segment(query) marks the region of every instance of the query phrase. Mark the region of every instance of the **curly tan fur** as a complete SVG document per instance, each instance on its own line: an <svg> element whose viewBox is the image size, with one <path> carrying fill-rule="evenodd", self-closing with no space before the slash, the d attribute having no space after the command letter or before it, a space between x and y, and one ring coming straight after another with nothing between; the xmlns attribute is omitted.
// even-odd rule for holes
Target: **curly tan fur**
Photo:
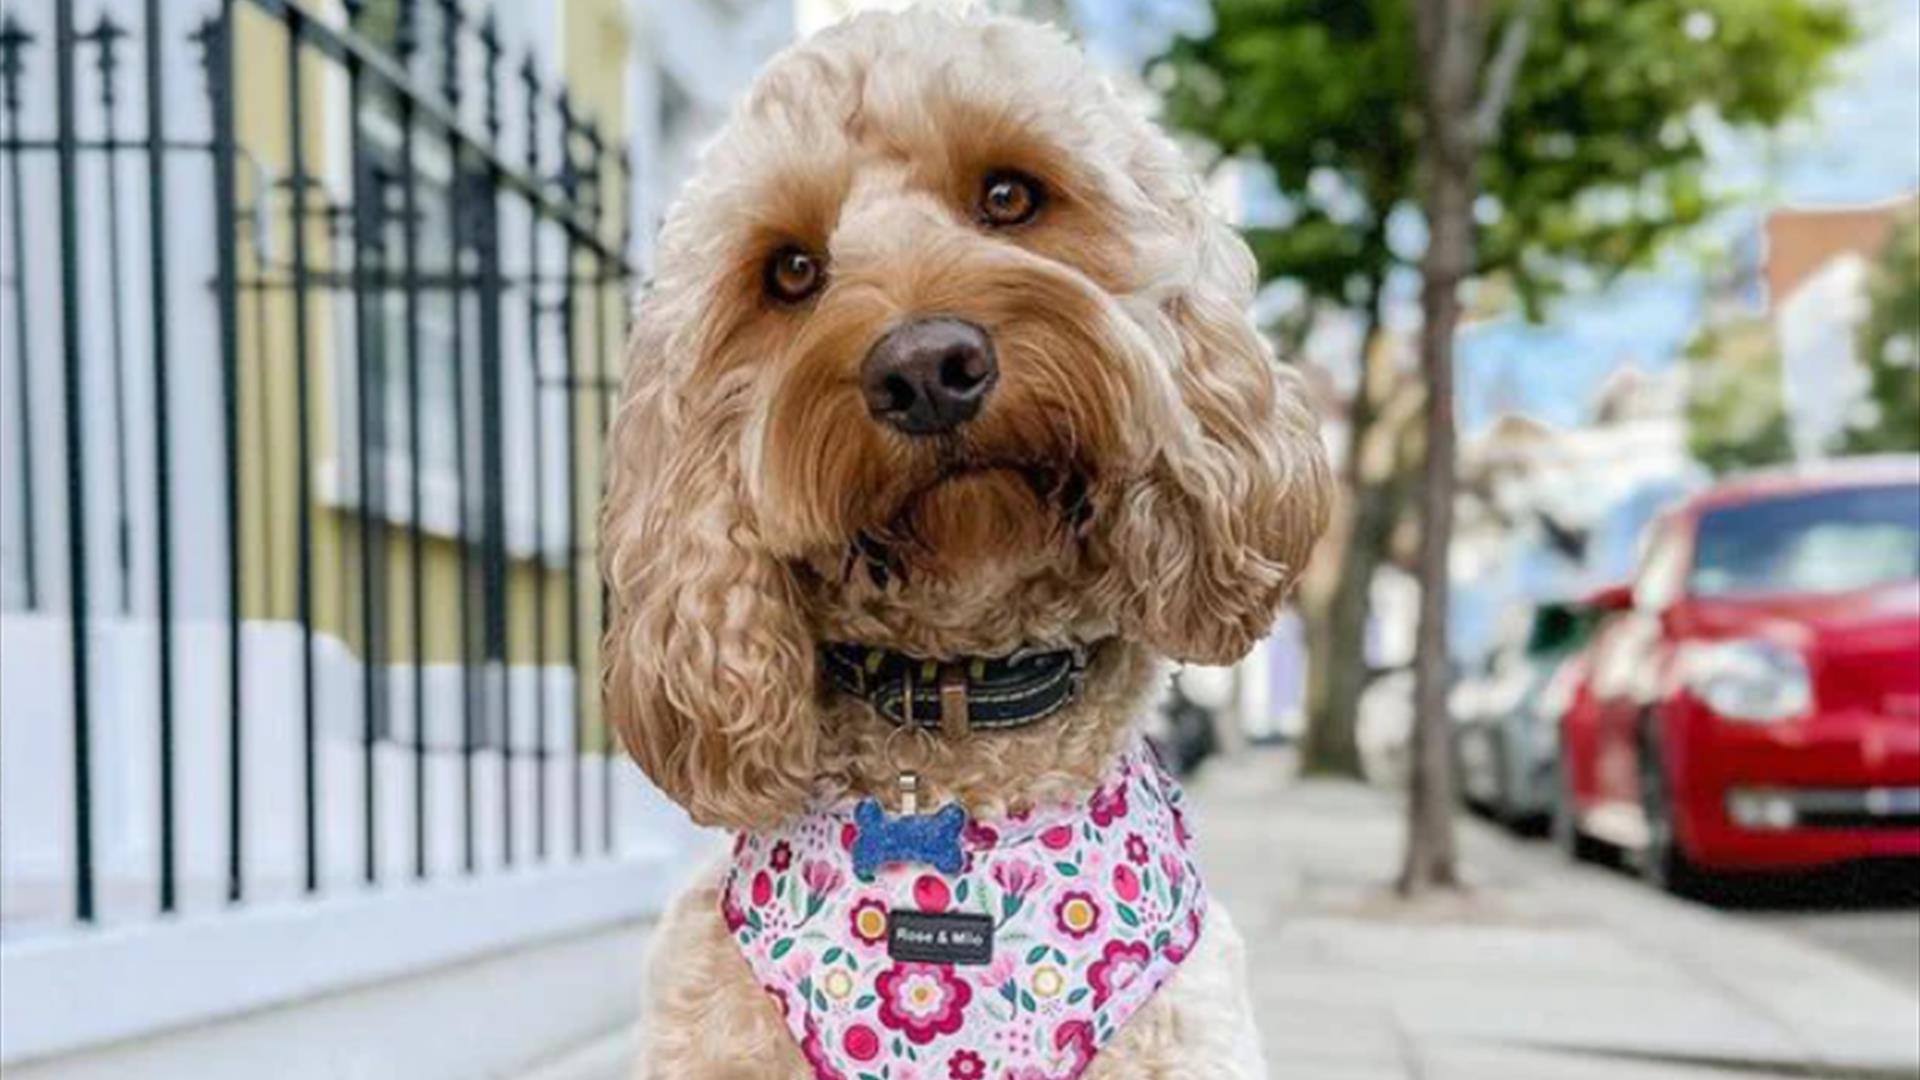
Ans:
<svg viewBox="0 0 1920 1080"><path fill-rule="evenodd" d="M957 798L978 814L1087 790L1118 750L1162 659L1230 662L1266 632L1326 521L1329 479L1315 424L1292 373L1278 366L1246 314L1255 274L1244 244L1212 215L1175 146L1104 85L1058 34L1015 20L918 12L858 17L777 57L708 152L662 230L657 278L638 309L603 518L604 570L613 603L605 692L609 715L646 773L699 822L749 830L783 820L817 797L887 791L886 724L862 705L823 692L815 659L821 640L863 641L926 656L1000 654L1030 644L1101 641L1082 700L1039 728L938 745L924 769L934 799ZM663 940L652 1010L653 1076L782 1076L778 1019L721 930L709 885L677 906L682 931ZM982 414L951 436L911 440L870 419L860 388L860 360L892 325L939 313L984 327L998 352L1000 377ZM1250 1044L1233 981L1220 975L1238 945L1221 918L1209 941L1094 1073L1133 1059L1174 1061L1187 1049ZM1034 222L1002 231L979 226L972 204L987 172L1011 168L1038 178L1050 196ZM789 243L821 255L827 286L799 306L767 299L760 267Z"/></svg>

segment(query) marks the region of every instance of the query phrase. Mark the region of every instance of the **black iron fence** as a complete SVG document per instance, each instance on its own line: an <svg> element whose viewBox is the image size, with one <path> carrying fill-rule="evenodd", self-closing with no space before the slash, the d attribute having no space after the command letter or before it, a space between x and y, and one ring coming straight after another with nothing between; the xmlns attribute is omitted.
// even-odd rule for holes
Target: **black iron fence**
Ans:
<svg viewBox="0 0 1920 1080"><path fill-rule="evenodd" d="M631 161L536 50L458 0L348 1L343 18L288 0L79 5L11 5L0 27L0 178L4 191L5 513L6 752L15 768L52 726L64 730L66 828L36 840L31 784L1 791L0 855L45 840L68 860L55 890L70 919L96 920L105 882L145 878L100 866L99 804L136 802L132 858L151 861L151 908L173 912L190 886L232 903L259 889L308 894L351 879L421 878L613 850L619 800L595 691L601 598L591 536L612 381L624 329ZM286 853L284 882L248 862ZM31 889L6 913L34 915Z"/></svg>

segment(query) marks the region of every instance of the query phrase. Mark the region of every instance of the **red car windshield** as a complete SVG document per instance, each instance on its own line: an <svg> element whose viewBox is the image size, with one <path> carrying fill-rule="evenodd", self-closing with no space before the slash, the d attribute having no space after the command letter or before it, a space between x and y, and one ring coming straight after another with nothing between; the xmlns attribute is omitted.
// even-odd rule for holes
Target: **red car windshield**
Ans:
<svg viewBox="0 0 1920 1080"><path fill-rule="evenodd" d="M1891 484L1816 491L1713 509L1701 515L1688 590L1698 596L1737 597L1779 594L1836 594L1920 578L1920 484Z"/></svg>

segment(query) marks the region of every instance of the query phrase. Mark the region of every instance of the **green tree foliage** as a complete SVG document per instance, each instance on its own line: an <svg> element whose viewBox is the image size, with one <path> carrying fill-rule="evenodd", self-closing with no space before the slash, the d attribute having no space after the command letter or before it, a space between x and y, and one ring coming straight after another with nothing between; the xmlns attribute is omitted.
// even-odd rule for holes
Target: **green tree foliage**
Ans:
<svg viewBox="0 0 1920 1080"><path fill-rule="evenodd" d="M1769 321L1756 316L1702 331L1689 345L1686 355L1687 392L1686 418L1689 449L1693 457L1717 474L1749 469L1791 460L1794 451L1783 401L1779 353Z"/></svg>
<svg viewBox="0 0 1920 1080"><path fill-rule="evenodd" d="M1482 159L1477 272L1505 274L1532 314L1576 271L1615 273L1647 259L1675 231L1696 224L1714 208L1705 190L1704 117L1739 126L1774 126L1799 106L1855 31L1847 7L1836 0L1542 0L1530 6L1531 38L1498 133ZM1406 0L1212 0L1212 33L1179 40L1151 67L1150 78L1164 92L1167 119L1229 156L1259 161L1270 171L1293 216L1282 226L1247 230L1265 277L1298 280L1315 298L1343 304L1365 296L1365 285L1419 255L1391 247L1385 223L1398 212L1415 213L1420 120L1412 14Z"/></svg>
<svg viewBox="0 0 1920 1080"><path fill-rule="evenodd" d="M1909 212L1895 227L1869 278L1869 309L1858 335L1858 355L1869 375L1869 393L1863 419L1846 432L1842 445L1850 453L1920 452L1920 212Z"/></svg>

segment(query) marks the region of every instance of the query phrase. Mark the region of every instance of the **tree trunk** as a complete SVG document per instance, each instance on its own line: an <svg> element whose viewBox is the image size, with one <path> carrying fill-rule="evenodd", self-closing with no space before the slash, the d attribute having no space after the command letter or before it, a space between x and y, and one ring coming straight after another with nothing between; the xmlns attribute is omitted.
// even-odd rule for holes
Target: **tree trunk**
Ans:
<svg viewBox="0 0 1920 1080"><path fill-rule="evenodd" d="M1309 774L1360 778L1363 773L1357 738L1359 700L1370 678L1366 652L1371 580L1384 559L1391 532L1390 477L1368 479L1363 468L1364 453L1373 431L1381 388L1372 349L1379 324L1380 291L1377 283L1370 290L1357 361L1359 377L1351 408L1344 481L1350 504L1349 526L1341 557L1340 574L1332 597L1309 642L1312 674L1311 714L1302 750L1302 770Z"/></svg>
<svg viewBox="0 0 1920 1080"><path fill-rule="evenodd" d="M1460 312L1459 291L1473 264L1476 143L1474 94L1481 57L1483 33L1476 0L1415 0L1423 66L1425 213L1430 238L1423 262L1421 359L1426 388L1424 411L1426 434L1419 571L1421 594L1416 656L1413 767L1408 805L1408 840L1399 888L1406 896L1458 885L1454 823L1456 802L1448 698L1451 676L1448 642L1449 557L1455 485L1454 340Z"/></svg>

